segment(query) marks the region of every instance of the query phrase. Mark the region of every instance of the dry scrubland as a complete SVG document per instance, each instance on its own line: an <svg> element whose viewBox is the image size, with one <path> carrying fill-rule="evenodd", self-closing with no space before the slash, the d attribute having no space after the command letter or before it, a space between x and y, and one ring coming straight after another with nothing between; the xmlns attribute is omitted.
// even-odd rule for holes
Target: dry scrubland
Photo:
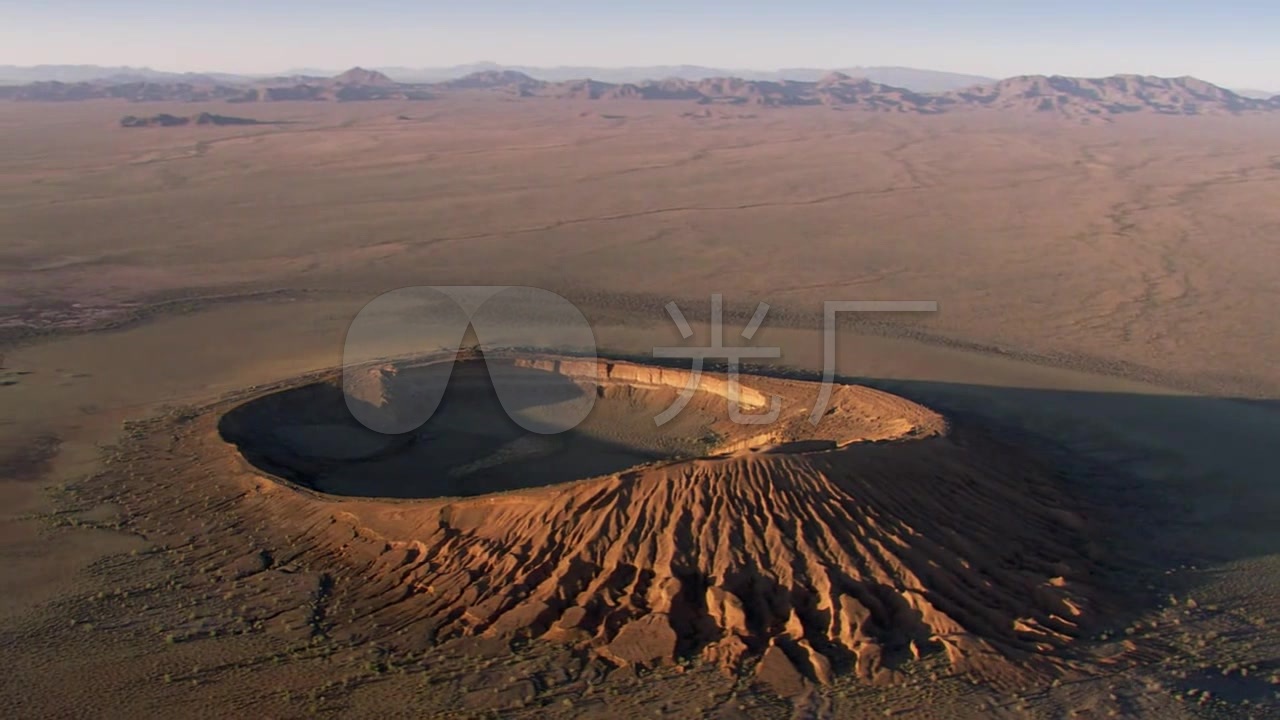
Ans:
<svg viewBox="0 0 1280 720"><path fill-rule="evenodd" d="M744 305L761 299L799 313L816 312L823 299L939 299L945 309L928 323L929 332L1040 353L1070 353L1149 368L1196 386L1236 394L1264 393L1280 386L1274 363L1280 339L1258 327L1277 304L1275 236L1280 227L1280 125L1268 116L1199 118L1133 117L1095 128L1028 114L979 113L922 118L813 109L723 110L706 119L682 117L682 104L461 100L438 103L323 105L292 103L255 108L258 119L299 121L278 127L123 130L114 126L125 104L0 105L4 156L0 185L3 287L7 302L116 302L194 286L208 294L282 288L334 289L372 294L398 285L461 282L515 283L699 300L715 290Z"/></svg>
<svg viewBox="0 0 1280 720"><path fill-rule="evenodd" d="M261 104L252 116L284 125L119 128L122 103L0 104L0 342L0 489L7 513L0 529L0 655L8 668L0 693L20 715L153 715L183 709L297 716L321 711L488 717L947 717L1270 716L1280 681L1280 558L1272 452L1280 437L1275 235L1280 217L1280 123L1269 117L1125 117L1098 127L1030 114L971 113L914 118L813 108L711 108L667 104L458 98L423 103ZM553 288L581 301L603 345L630 354L678 342L659 305L676 298L692 319L714 291L748 315L760 299L775 306L757 341L783 346L785 363L811 372L822 365L810 332L823 299L938 299L943 312L902 326L867 327L883 337L843 340L841 372L925 404L981 432L912 440L944 451L910 455L907 442L830 456L782 455L697 461L695 474L742 466L735 478L759 497L775 466L795 471L786 492L791 517L850 518L840 548L883 530L887 574L871 573L854 551L844 567L891 586L909 571L931 590L920 617L872 607L896 682L877 687L857 654L819 691L810 686L827 646L813 648L804 682L772 657L770 669L723 675L721 657L687 656L649 668L616 660L667 636L662 629L592 657L550 643L458 640L423 647L411 624L467 625L450 600L421 613L396 600L409 576L395 542L461 543L487 564L537 576L492 543L538 544L553 557L569 544L550 540L526 516L580 501L595 485L520 491L538 502L506 510L519 532L498 533L478 510L319 497L263 478L218 437L220 413L338 363L346 324L365 301L395 286L450 283L519 284ZM1061 619L1021 617L1019 586L1054 581L1044 566L1072 557L1066 588L1083 587L1091 621L1047 641L1055 664L1081 671L1021 688L973 684L956 668L981 653L914 652L958 621L1001 648ZM974 483L954 502L999 509L999 524L959 532L987 549L1008 537L1052 537L1070 552L1028 540L995 565L946 566L947 500L924 487L962 467ZM656 518L685 505L679 476L654 471L643 481L596 484ZM830 538L768 530L735 563L831 557ZM776 601L735 620L733 602L720 595L713 624L769 635L791 622ZM643 397L618 389L602 426L634 435ZM733 497L709 495L689 522L737 524ZM647 623L663 589L651 586L648 606L616 612L615 622ZM984 443L988 433L1036 458L1021 466ZM547 597L493 592L495 607L530 608ZM446 594L470 564L429 566ZM641 552L579 539L586 555ZM646 580L593 579L603 596ZM226 110L154 103L146 114ZM469 473L491 469L462 456L449 460ZM768 688L791 682L800 696L786 701ZM971 663L1005 680L1005 664ZM555 632L582 631L557 616Z"/></svg>

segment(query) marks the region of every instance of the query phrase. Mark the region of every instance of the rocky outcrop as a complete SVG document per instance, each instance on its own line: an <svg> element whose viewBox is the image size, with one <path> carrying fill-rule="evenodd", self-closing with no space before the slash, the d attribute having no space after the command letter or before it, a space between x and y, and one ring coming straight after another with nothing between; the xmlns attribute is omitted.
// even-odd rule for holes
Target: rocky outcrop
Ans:
<svg viewBox="0 0 1280 720"><path fill-rule="evenodd" d="M165 113L143 117L128 115L122 118L120 122L120 126L129 128L148 127L172 127L192 125L203 126L251 125L264 124L263 122L255 119L220 115L205 112L190 116L177 116Z"/></svg>

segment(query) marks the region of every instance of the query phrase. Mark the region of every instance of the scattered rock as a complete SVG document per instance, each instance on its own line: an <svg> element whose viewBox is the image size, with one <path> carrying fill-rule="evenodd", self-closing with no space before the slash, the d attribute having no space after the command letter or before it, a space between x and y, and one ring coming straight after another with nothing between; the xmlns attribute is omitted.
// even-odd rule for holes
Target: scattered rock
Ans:
<svg viewBox="0 0 1280 720"><path fill-rule="evenodd" d="M764 653L755 669L755 680L761 683L780 696L789 698L801 695L809 685L803 676L780 646L772 644Z"/></svg>
<svg viewBox="0 0 1280 720"><path fill-rule="evenodd" d="M675 654L679 638L671 626L667 614L654 613L625 624L611 643L601 649L601 653L608 659L620 665L650 666L672 659Z"/></svg>

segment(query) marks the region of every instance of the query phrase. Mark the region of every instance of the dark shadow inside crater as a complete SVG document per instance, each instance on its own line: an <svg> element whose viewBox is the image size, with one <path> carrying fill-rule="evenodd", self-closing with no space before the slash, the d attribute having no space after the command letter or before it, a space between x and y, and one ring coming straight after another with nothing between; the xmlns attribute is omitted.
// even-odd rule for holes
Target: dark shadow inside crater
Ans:
<svg viewBox="0 0 1280 720"><path fill-rule="evenodd" d="M218 423L222 438L233 445L258 469L324 493L346 496L413 498L470 496L553 484L613 473L654 461L704 454L712 440L695 431L690 438L657 431L652 417L668 403L661 390L600 391L557 373L490 360L504 381L536 386L537 392L506 396L507 407L501 402L485 360L464 360L447 367L439 364L398 368L377 401L393 411L398 403L414 402L414 386L437 381L448 371L447 385L436 411L415 430L387 435L363 426L349 408L340 377L291 388L251 400L227 412ZM510 417L509 412L535 418L582 401L588 392L596 396L590 413L580 425L557 435L528 431ZM357 406L357 415L369 409Z"/></svg>

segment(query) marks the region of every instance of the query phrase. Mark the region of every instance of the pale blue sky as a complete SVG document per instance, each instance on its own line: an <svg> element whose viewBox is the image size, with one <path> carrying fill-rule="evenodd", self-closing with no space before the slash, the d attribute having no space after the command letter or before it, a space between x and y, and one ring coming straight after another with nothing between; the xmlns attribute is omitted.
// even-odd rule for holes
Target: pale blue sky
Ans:
<svg viewBox="0 0 1280 720"><path fill-rule="evenodd" d="M1280 0L1221 0L1214 2L1135 0L1056 2L901 0L862 2L823 0L595 1L568 0L416 2L389 0L0 0L0 64L70 64L143 65L158 69L272 72L296 67L439 66L486 60L509 64L614 66L686 63L735 68L834 67L857 65L900 65L998 76L1044 73L1097 76L1123 72L1195 76L1229 86L1280 90Z"/></svg>

